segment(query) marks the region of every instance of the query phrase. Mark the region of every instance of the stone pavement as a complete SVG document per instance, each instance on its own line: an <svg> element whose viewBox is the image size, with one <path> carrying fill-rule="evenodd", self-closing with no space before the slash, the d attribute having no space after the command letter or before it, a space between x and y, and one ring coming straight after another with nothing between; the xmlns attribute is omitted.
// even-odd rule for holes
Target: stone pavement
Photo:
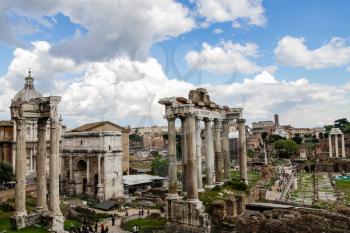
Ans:
<svg viewBox="0 0 350 233"><path fill-rule="evenodd" d="M270 191L269 189L266 193L266 197L264 197L268 200L274 201L278 201L280 200L286 184L288 183L288 179L290 176L292 172L292 167L280 167L279 175L274 184L272 186Z"/></svg>

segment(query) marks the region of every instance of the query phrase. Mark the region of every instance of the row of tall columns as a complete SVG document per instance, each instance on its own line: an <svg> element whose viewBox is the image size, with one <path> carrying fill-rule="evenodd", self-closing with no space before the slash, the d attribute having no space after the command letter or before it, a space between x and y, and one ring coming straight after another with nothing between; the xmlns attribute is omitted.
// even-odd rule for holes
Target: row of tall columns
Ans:
<svg viewBox="0 0 350 233"><path fill-rule="evenodd" d="M59 130L60 126L57 113L57 104L60 99L53 99L50 105L50 168L49 177L50 181L49 200L49 205L50 215L52 219L51 230L53 232L64 232L63 227L64 218L60 210L59 195ZM16 141L17 154L16 157L16 175L15 198L15 207L14 218L18 218L22 219L19 228L25 227L25 223L24 218L27 214L26 205L26 161L26 119L25 117L15 118L17 128ZM40 212L47 209L47 202L46 197L47 193L46 188L46 161L47 157L46 152L46 124L48 119L40 118L38 120L38 150L39 148L37 159L37 196L36 209Z"/></svg>
<svg viewBox="0 0 350 233"><path fill-rule="evenodd" d="M328 139L329 137L329 157L332 158L333 156L332 135L333 137L334 135L335 147L335 157L338 158L339 156L339 149L338 136L341 135L341 157L346 157L345 150L345 145L344 134L329 134Z"/></svg>
<svg viewBox="0 0 350 233"><path fill-rule="evenodd" d="M181 119L182 127L182 142L181 140L182 149L183 191L182 195L187 195L190 200L198 199L198 191L201 191L203 187L202 180L201 141L201 134L200 121L203 120L192 115ZM207 187L212 187L215 181L219 184L230 177L230 163L229 142L228 138L229 130L229 123L227 119L223 121L218 119L214 119L214 128L212 128L213 119L205 118L205 136L206 152L205 183ZM176 148L176 138L175 117L168 117L168 147L169 169L168 171L169 177L168 183L169 187L169 198L175 198L178 196L177 189L177 171ZM240 177L244 182L248 183L247 174L247 169L245 127L245 119L238 119L240 143Z"/></svg>

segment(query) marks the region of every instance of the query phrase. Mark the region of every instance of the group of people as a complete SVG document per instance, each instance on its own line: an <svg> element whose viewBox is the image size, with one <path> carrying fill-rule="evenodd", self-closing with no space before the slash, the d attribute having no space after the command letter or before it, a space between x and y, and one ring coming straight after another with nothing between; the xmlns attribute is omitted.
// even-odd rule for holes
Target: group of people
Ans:
<svg viewBox="0 0 350 233"><path fill-rule="evenodd" d="M109 231L108 222L99 223L96 221L94 225L89 225L86 220L85 218L83 221L83 224L80 226L71 226L69 233L98 233L96 232L105 233L109 233ZM115 226L116 217L119 217L115 215L111 215L110 219L111 221L112 226ZM101 229L100 230L100 231L97 230Z"/></svg>

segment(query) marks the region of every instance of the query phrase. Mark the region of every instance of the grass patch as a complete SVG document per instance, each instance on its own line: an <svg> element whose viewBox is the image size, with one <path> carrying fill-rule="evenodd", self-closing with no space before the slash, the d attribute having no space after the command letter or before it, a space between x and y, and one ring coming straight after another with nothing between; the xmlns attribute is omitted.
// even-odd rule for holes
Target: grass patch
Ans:
<svg viewBox="0 0 350 233"><path fill-rule="evenodd" d="M345 202L348 202L346 203L350 204L350 180L335 180L336 187L339 191L344 193L345 195L345 199L344 197Z"/></svg>
<svg viewBox="0 0 350 233"><path fill-rule="evenodd" d="M76 219L66 219L64 223L64 229L68 231L72 226L75 227L81 226L82 222Z"/></svg>
<svg viewBox="0 0 350 233"><path fill-rule="evenodd" d="M36 227L34 226L25 228L17 231L11 229L10 221L10 217L11 217L13 213L11 212L6 212L0 211L0 232L13 233L48 233L47 229L42 227Z"/></svg>
<svg viewBox="0 0 350 233"><path fill-rule="evenodd" d="M258 171L249 171L247 172L248 178L248 188L251 188L255 186L258 181L261 177L261 173ZM235 171L231 171L231 178L234 179L240 179L240 172L237 170L233 170Z"/></svg>
<svg viewBox="0 0 350 233"><path fill-rule="evenodd" d="M126 230L131 231L133 226L139 226L139 232L141 233L146 232L147 228L156 227L164 227L166 224L166 219L164 218L153 218L147 217L149 218L143 218L131 220L126 223Z"/></svg>

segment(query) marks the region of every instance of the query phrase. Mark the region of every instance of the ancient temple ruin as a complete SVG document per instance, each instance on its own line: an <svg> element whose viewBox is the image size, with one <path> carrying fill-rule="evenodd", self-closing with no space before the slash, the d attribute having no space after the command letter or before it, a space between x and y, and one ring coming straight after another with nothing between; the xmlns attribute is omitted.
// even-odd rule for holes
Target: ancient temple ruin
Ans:
<svg viewBox="0 0 350 233"><path fill-rule="evenodd" d="M16 178L15 193L15 209L14 216L10 219L14 228L20 229L38 222L43 217L47 218L49 222L49 229L53 232L59 233L64 231L63 226L64 218L60 210L59 193L59 147L60 121L58 111L58 107L61 97L57 96L43 97L36 95L34 91L33 79L30 74L26 78L25 91L18 94L19 96L13 100L10 108L12 120L16 122L16 145L17 149L15 167L16 165L15 174ZM37 175L37 192L36 213L28 214L26 208L26 170L27 166L26 153L26 126L28 121L33 122L37 122L38 128L38 151L36 171ZM50 123L50 138L49 183L49 189L47 193L46 164L47 154L46 141L47 141L46 134L48 120Z"/></svg>
<svg viewBox="0 0 350 233"><path fill-rule="evenodd" d="M198 191L203 191L202 177L202 173L200 125L201 120L205 122L205 142L206 146L205 187L211 188L216 185L221 185L225 179L230 179L230 161L228 137L229 131L229 126L233 123L238 124L240 147L240 176L241 180L247 183L247 173L245 123L245 119L242 119L242 108L230 108L226 106L222 107L211 101L206 89L200 88L190 91L188 99L181 97L164 98L158 102L165 106L165 118L168 122L168 155L169 163L168 186L167 215L169 231L176 232L210 232L210 221L201 201L198 198ZM176 147L176 134L175 121L177 118L181 119L182 139L182 151L183 189L180 197L177 188L177 170Z"/></svg>

